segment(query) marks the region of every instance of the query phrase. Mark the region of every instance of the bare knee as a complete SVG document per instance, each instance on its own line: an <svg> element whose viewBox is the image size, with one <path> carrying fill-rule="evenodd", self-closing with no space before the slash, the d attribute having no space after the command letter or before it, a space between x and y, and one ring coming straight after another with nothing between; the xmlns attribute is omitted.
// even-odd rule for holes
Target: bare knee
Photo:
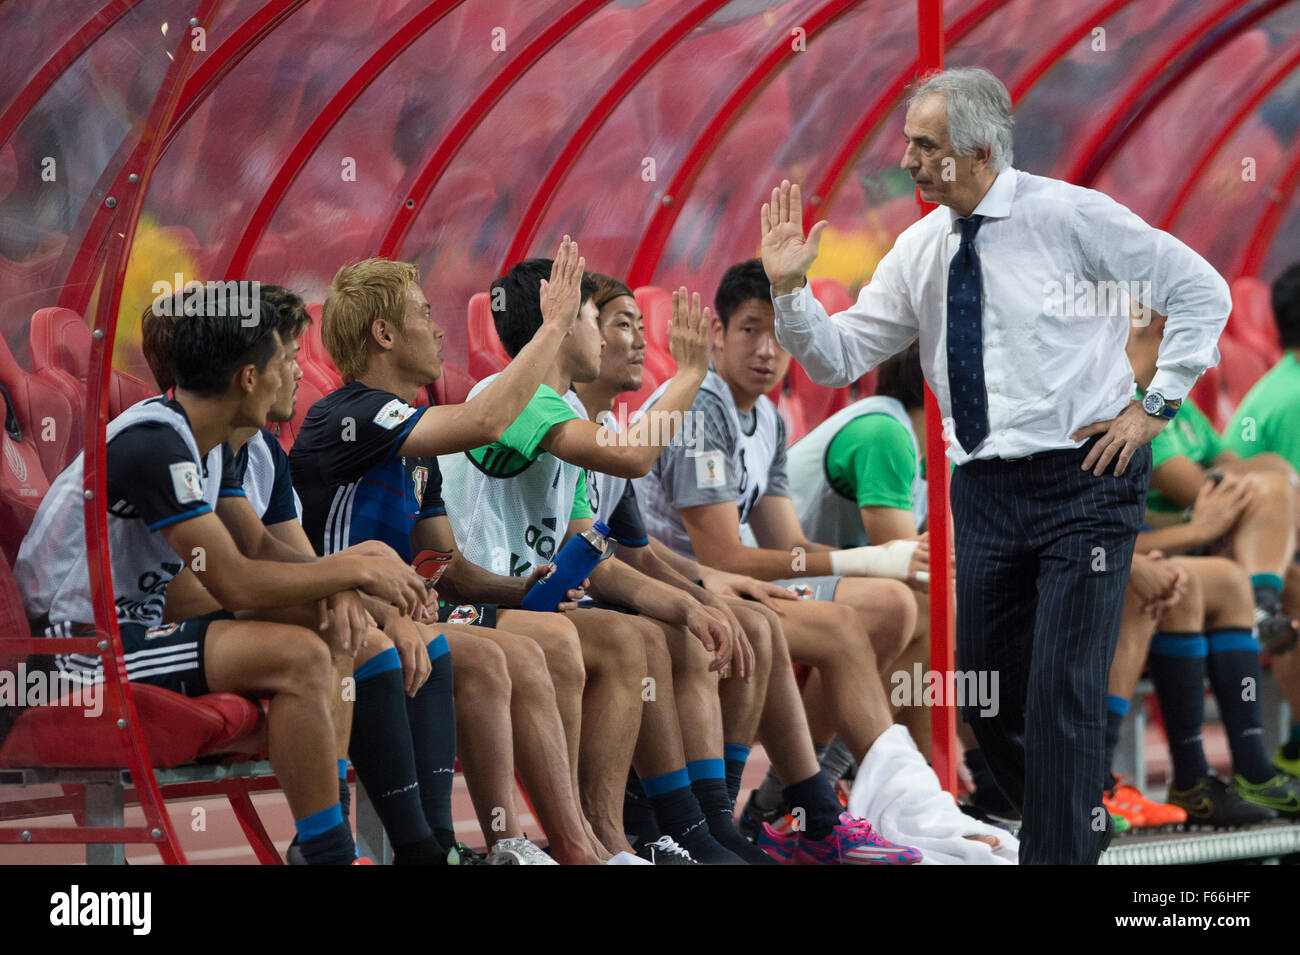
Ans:
<svg viewBox="0 0 1300 955"><path fill-rule="evenodd" d="M274 638L281 662L280 674L285 689L301 689L306 695L314 692L327 693L337 677L330 649L317 635L301 627L284 625Z"/></svg>
<svg viewBox="0 0 1300 955"><path fill-rule="evenodd" d="M515 693L552 695L554 691L548 665L547 657L541 646L532 639L521 637L511 643L507 652L512 688Z"/></svg>
<svg viewBox="0 0 1300 955"><path fill-rule="evenodd" d="M452 652L457 698L468 696L489 696L508 699L511 692L511 682L505 652L493 642L477 637L471 637L456 640Z"/></svg>

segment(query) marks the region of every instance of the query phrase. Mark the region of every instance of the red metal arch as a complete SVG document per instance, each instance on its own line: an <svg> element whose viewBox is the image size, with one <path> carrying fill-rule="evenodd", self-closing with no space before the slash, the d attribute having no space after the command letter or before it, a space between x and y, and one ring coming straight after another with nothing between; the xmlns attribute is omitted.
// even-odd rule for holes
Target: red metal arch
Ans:
<svg viewBox="0 0 1300 955"><path fill-rule="evenodd" d="M1262 78L1201 151L1189 169L1188 173L1179 189L1158 218L1158 227L1167 230L1171 228L1209 165L1228 140L1265 99L1300 66L1300 36L1277 53L1282 57L1277 66Z"/></svg>
<svg viewBox="0 0 1300 955"><path fill-rule="evenodd" d="M1285 157L1283 169L1270 190L1270 195L1252 229L1247 232L1252 237L1244 252L1239 256L1235 267L1231 271L1233 279L1246 275L1256 275L1262 266L1274 235L1281 226L1287 209L1300 184L1300 137L1294 141Z"/></svg>
<svg viewBox="0 0 1300 955"><path fill-rule="evenodd" d="M1099 121L1064 178L1079 185L1090 186L1131 133L1142 121L1172 90L1187 71L1203 62L1239 33L1293 0L1265 0L1251 8L1242 8L1239 0L1226 0L1201 19L1166 48L1129 87L1117 105Z"/></svg>
<svg viewBox="0 0 1300 955"><path fill-rule="evenodd" d="M466 141L500 99L535 63L581 23L605 5L608 0L584 0L569 9L509 60L501 70L460 114L413 179L409 187L401 190L401 202L379 246L378 255L390 258L397 252L435 185Z"/></svg>
<svg viewBox="0 0 1300 955"><path fill-rule="evenodd" d="M778 45L768 52L740 82L697 138L666 188L660 204L656 209L642 236L628 270L627 281L632 288L649 282L679 214L702 169L741 112L765 85L795 53L787 37L782 37ZM850 11L855 0L828 0L800 23L808 40Z"/></svg>
<svg viewBox="0 0 1300 955"><path fill-rule="evenodd" d="M305 4L308 0L273 0L263 6L236 29L199 67L188 79L182 92L181 102L163 141L161 152L165 152L179 131L212 91L247 54L290 16Z"/></svg>
<svg viewBox="0 0 1300 955"><path fill-rule="evenodd" d="M545 174L530 200L509 245L500 269L503 273L511 264L523 258L536 235L553 196L576 162L585 147L608 120L616 108L645 74L698 25L726 4L730 0L704 0L646 46L638 56L614 81L606 92L588 113Z"/></svg>
<svg viewBox="0 0 1300 955"><path fill-rule="evenodd" d="M826 172L808 195L809 214L808 219L810 226L829 206L829 198L837 191L846 171L873 131L899 100L909 83L930 69L923 65L925 57L919 56L902 70L886 90L878 97L847 134L828 165ZM945 48L953 46L989 16L1007 4L1011 0L983 0L954 22L942 41Z"/></svg>
<svg viewBox="0 0 1300 955"><path fill-rule="evenodd" d="M252 215L224 272L226 278L238 278L246 271L253 252L290 187L320 144L354 102L386 68L430 28L464 1L462 0L439 0L422 8L383 43L343 85L335 95L323 108L289 153Z"/></svg>
<svg viewBox="0 0 1300 955"><path fill-rule="evenodd" d="M68 266L57 271L63 276L58 305L80 313L84 312L93 293L94 277L99 273L105 233L115 216L102 200L108 196L120 197L129 185L133 167L124 161L132 148L129 135L122 142L87 198L72 234L83 236ZM159 159L165 153L184 124L229 72L280 23L304 4L307 0L273 0L237 28L189 78L182 90L180 100L164 134L159 152Z"/></svg>
<svg viewBox="0 0 1300 955"><path fill-rule="evenodd" d="M104 287L99 302L89 363L84 439L84 514L90 594L97 629L106 634L119 660L121 656L121 639L117 623L108 547L105 432L108 414L111 361L121 294L136 226L164 132L169 125L180 100L181 82L194 56L184 30L178 46L127 165L140 169L138 188L120 205L121 225L109 233ZM125 755L149 828L162 834L156 844L164 862L171 864L184 863L185 858L153 774L146 743L134 734L126 734ZM131 725L139 725L126 674L105 664L105 678L121 695L122 713ZM210 25L221 0L203 0L196 18L202 23Z"/></svg>
<svg viewBox="0 0 1300 955"><path fill-rule="evenodd" d="M142 0L111 0L96 12L39 68L12 103L0 115L0 146L4 145L34 106L80 56L124 15Z"/></svg>

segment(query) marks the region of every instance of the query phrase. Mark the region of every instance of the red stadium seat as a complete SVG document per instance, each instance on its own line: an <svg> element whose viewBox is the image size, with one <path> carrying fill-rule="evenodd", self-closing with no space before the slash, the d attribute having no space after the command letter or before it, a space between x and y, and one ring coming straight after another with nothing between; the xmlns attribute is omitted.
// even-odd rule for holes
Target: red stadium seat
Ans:
<svg viewBox="0 0 1300 955"><path fill-rule="evenodd" d="M510 359L499 339L491 313L489 294L484 291L471 296L468 307L468 323L467 330L469 373L475 380L481 380L504 369Z"/></svg>
<svg viewBox="0 0 1300 955"><path fill-rule="evenodd" d="M1229 418L1249 390L1268 370L1270 365L1265 358L1249 346L1227 336L1222 336L1218 342L1221 358L1219 369L1223 384L1223 393L1227 407L1225 421Z"/></svg>
<svg viewBox="0 0 1300 955"><path fill-rule="evenodd" d="M1271 291L1267 284L1255 277L1244 276L1235 280L1231 285L1232 309L1225 330L1226 334L1259 352L1271 367L1281 356L1280 337L1276 326L1271 304Z"/></svg>
<svg viewBox="0 0 1300 955"><path fill-rule="evenodd" d="M81 447L92 337L91 331L80 315L68 309L52 307L40 309L33 315L29 333L30 350L36 376L62 393L71 406L71 438L66 460L70 460ZM110 419L136 403L159 393L153 384L113 368L110 375L109 414Z"/></svg>
<svg viewBox="0 0 1300 955"><path fill-rule="evenodd" d="M307 413L314 403L324 397L324 393L307 377L304 369L304 377L299 381L295 404L294 418L287 422L267 422L266 429L276 436L286 453L290 451Z"/></svg>
<svg viewBox="0 0 1300 955"><path fill-rule="evenodd" d="M11 561L14 557L49 485L48 477L59 473L66 457L70 456L72 410L60 391L22 370L0 337L0 384L5 394L0 409L5 419L0 425L0 452L5 460L0 472L0 548Z"/></svg>
<svg viewBox="0 0 1300 955"><path fill-rule="evenodd" d="M1217 431L1221 432L1231 417L1223 415L1228 405L1223 389L1220 371L1217 366L1207 369L1191 390L1189 397L1206 416Z"/></svg>
<svg viewBox="0 0 1300 955"><path fill-rule="evenodd" d="M614 416L621 421L629 418L639 410L654 391L663 382L647 367L643 367L641 388L633 392L625 392L616 397L613 409ZM625 411L620 411L620 406L624 406Z"/></svg>
<svg viewBox="0 0 1300 955"><path fill-rule="evenodd" d="M464 403L476 382L468 373L456 366L444 361L441 376L432 384L433 404L442 405Z"/></svg>
<svg viewBox="0 0 1300 955"><path fill-rule="evenodd" d="M837 279L823 277L810 279L810 286L813 295L831 315L849 308L855 300Z"/></svg>
<svg viewBox="0 0 1300 955"><path fill-rule="evenodd" d="M265 723L260 705L237 695L220 693L191 698L161 688L134 683L129 690L136 718L124 718L123 700L114 686L104 683L93 697L82 691L60 697L55 703L30 707L20 712L5 733L0 723L0 769L6 770L6 784L63 783L64 797L0 802L0 822L70 812L78 825L22 825L38 839L77 842L81 826L123 830L125 840L142 842L139 827L123 826L121 813L127 794L120 775L102 772L126 766L127 737L143 740L148 749L151 769L181 768L185 798L226 795L258 858L265 864L279 864L279 856L248 798L248 780L232 778L228 767L187 765L205 757L228 756L223 762L246 761L265 752ZM0 556L0 669L16 673L27 657L26 649L7 642L29 637L29 624L8 562ZM135 779L135 797L145 809L146 820L160 818L167 810L153 800L143 779ZM87 862L125 861L121 848L87 844ZM250 764L245 776L269 774L269 765ZM124 660L110 656L107 663L119 672L125 672ZM169 841L158 848L179 853L179 847ZM0 831L17 838L17 832L6 827ZM148 783L162 782L166 799L166 781L155 778Z"/></svg>
<svg viewBox="0 0 1300 955"><path fill-rule="evenodd" d="M308 303L305 307L312 319L308 329L302 337L298 362L304 372L304 380L309 379L313 385L322 395L330 393L343 385L342 379L328 352L323 345L321 323L322 307L321 303Z"/></svg>
<svg viewBox="0 0 1300 955"><path fill-rule="evenodd" d="M634 296L642 313L647 343L645 362L645 368L661 383L676 375L676 365L671 356L668 340L668 332L672 316L672 300L670 291L654 286L643 286L634 290Z"/></svg>
<svg viewBox="0 0 1300 955"><path fill-rule="evenodd" d="M0 448L5 464L0 470L0 550L9 561L15 560L23 539L34 518L49 485L41 466L27 421L5 394L0 396L0 411L4 416L3 428L0 432ZM11 387L0 372L0 383L7 393Z"/></svg>

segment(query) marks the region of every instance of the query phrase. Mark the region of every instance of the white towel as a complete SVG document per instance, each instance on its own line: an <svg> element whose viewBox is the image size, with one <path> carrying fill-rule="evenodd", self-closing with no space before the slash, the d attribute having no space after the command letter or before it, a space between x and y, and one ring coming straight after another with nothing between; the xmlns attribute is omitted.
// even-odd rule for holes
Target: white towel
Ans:
<svg viewBox="0 0 1300 955"><path fill-rule="evenodd" d="M962 813L952 796L941 788L937 777L918 750L907 730L902 725L894 725L877 739L859 766L848 807L853 816L867 819L878 833L894 843L919 849L923 854L922 864L970 864L997 865L1018 863L1018 840L1007 831L978 821ZM998 849L993 849L985 843L964 838L968 835L993 835L999 840Z"/></svg>

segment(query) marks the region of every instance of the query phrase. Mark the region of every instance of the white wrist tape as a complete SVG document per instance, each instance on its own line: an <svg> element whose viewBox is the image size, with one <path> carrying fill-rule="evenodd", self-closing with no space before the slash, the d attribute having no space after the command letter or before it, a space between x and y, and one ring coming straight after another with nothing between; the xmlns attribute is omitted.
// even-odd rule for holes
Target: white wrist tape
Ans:
<svg viewBox="0 0 1300 955"><path fill-rule="evenodd" d="M832 574L836 576L866 576L891 578L904 581L908 579L908 569L913 555L919 545L918 541L895 540L883 545L859 547L830 552Z"/></svg>

